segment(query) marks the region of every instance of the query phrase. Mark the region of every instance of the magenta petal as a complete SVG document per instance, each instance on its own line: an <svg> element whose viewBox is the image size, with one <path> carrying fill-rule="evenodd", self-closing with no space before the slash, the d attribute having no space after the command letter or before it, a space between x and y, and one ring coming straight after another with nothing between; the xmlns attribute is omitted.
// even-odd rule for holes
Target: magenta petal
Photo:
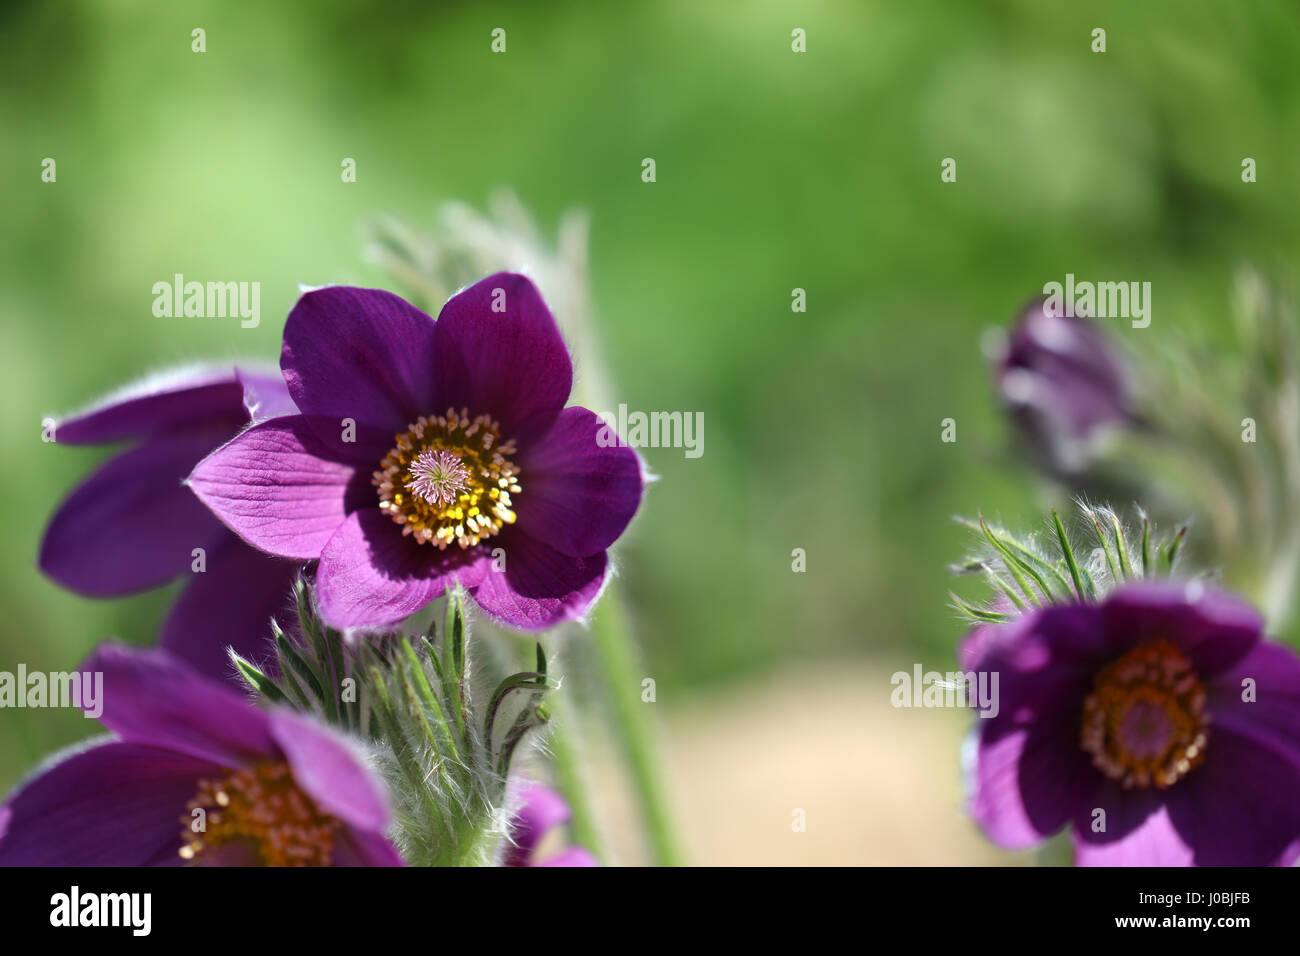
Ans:
<svg viewBox="0 0 1300 956"><path fill-rule="evenodd" d="M103 711L99 721L127 741L164 748L228 767L259 761L277 752L265 712L252 705L248 699L227 686L200 675L164 651L153 649L135 649L108 643L97 649L80 669L103 674Z"/></svg>
<svg viewBox="0 0 1300 956"><path fill-rule="evenodd" d="M134 866L178 864L186 802L195 795L199 779L221 773L221 767L192 756L140 744L111 741L57 756L18 789L0 813L9 819L0 840L0 866Z"/></svg>
<svg viewBox="0 0 1300 956"><path fill-rule="evenodd" d="M499 273L486 278L455 295L444 306L438 318L438 347L436 355L437 410L468 408L471 415L487 414L501 422L503 439L515 438L522 448L550 427L568 399L572 384L572 363L557 325L536 287L523 275ZM505 311L492 311L495 303Z"/></svg>
<svg viewBox="0 0 1300 956"><path fill-rule="evenodd" d="M581 558L568 556L523 533L515 532L501 545L505 554L505 572L490 570L474 592L474 599L488 615L505 626L527 631L539 631L553 626L561 621L581 618L595 602L604 584L608 565L605 551Z"/></svg>
<svg viewBox="0 0 1300 956"><path fill-rule="evenodd" d="M227 653L228 646L253 663L262 664L273 657L270 619L293 606L291 588L302 564L272 557L252 548L227 531L220 542L207 551L205 572L188 572L187 583L163 625L159 644L206 676L214 679L238 681Z"/></svg>
<svg viewBox="0 0 1300 956"><path fill-rule="evenodd" d="M232 367L179 369L153 375L114 392L84 411L60 421L56 426L55 441L65 444L97 444L153 436L181 427L220 427L230 433L247 421L242 388Z"/></svg>
<svg viewBox="0 0 1300 956"><path fill-rule="evenodd" d="M291 312L285 326L281 365L289 390L301 413L329 423L327 441L344 418L387 431L401 431L420 415L432 412L435 327L433 319L396 295L384 291L347 287L327 287L303 294Z"/></svg>
<svg viewBox="0 0 1300 956"><path fill-rule="evenodd" d="M229 528L254 547L277 556L312 561L346 517L345 498L357 471L352 466L328 459L309 424L298 415L257 423L197 464L188 482L193 491Z"/></svg>
<svg viewBox="0 0 1300 956"><path fill-rule="evenodd" d="M244 392L244 405L249 421L259 421L298 413L298 409L290 396L281 371L277 369L266 370L255 367L238 367L235 372Z"/></svg>
<svg viewBox="0 0 1300 956"><path fill-rule="evenodd" d="M183 483L193 464L223 439L202 431L196 433L157 437L110 459L69 495L52 518L42 543L39 566L57 583L91 597L113 596L158 586L174 578L190 565L193 548L206 547L221 534L220 526Z"/></svg>
<svg viewBox="0 0 1300 956"><path fill-rule="evenodd" d="M514 845L508 852L509 865L525 865L529 857L546 834L556 827L567 823L572 817L571 809L560 794L551 788L538 784L529 784L520 793L520 803L513 816L511 826L511 839Z"/></svg>
<svg viewBox="0 0 1300 956"><path fill-rule="evenodd" d="M1150 806L1142 801L1133 801L1131 811L1125 806L1107 810L1108 826L1125 825L1125 834L1122 838L1106 841L1096 839L1089 829L1082 831L1076 826L1074 840L1076 866L1191 866L1193 861L1193 852L1171 820L1168 808L1160 805ZM1128 820L1123 816L1127 812L1133 812L1134 820Z"/></svg>
<svg viewBox="0 0 1300 956"><path fill-rule="evenodd" d="M1119 653L1144 642L1163 638L1174 640L1191 661L1203 680L1210 679L1242 658L1254 648L1262 633L1263 623L1258 613L1243 601L1231 595L1205 587L1201 582L1129 584L1099 606L1105 632L1121 640L1114 648Z"/></svg>
<svg viewBox="0 0 1300 956"><path fill-rule="evenodd" d="M591 853L580 847L569 847L539 862L534 862L530 866L539 867L598 867L599 863Z"/></svg>
<svg viewBox="0 0 1300 956"><path fill-rule="evenodd" d="M367 508L350 515L323 549L316 579L317 593L323 618L335 628L367 628L392 624L422 609L456 581L470 589L482 581L491 557L480 548L466 551L453 547L444 551L402 535L400 527L376 508Z"/></svg>
<svg viewBox="0 0 1300 956"><path fill-rule="evenodd" d="M379 780L347 741L304 716L285 709L274 709L269 715L271 733L290 766L296 783L321 809L352 827L367 831L382 832L389 822L390 813L387 794Z"/></svg>
<svg viewBox="0 0 1300 956"><path fill-rule="evenodd" d="M639 506L643 487L640 463L632 448L618 445L602 446L598 438L614 434L596 414L582 407L564 408L552 428L529 449L520 461L524 491L517 500L519 530L567 555L579 557L605 550L621 535Z"/></svg>

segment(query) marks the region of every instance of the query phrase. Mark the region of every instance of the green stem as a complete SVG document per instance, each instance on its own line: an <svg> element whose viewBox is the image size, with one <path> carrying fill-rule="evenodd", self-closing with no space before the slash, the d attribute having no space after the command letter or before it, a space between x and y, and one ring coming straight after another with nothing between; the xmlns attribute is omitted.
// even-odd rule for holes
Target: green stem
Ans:
<svg viewBox="0 0 1300 956"><path fill-rule="evenodd" d="M571 809L572 816L570 825L574 842L587 850L603 863L607 861L602 838L588 799L585 776L582 771L579 749L575 744L572 734L578 715L572 701L565 700L563 692L555 695L549 703L553 712L549 745L557 785Z"/></svg>
<svg viewBox="0 0 1300 956"><path fill-rule="evenodd" d="M663 866L680 866L681 860L672 831L667 803L657 772L658 768L646 706L641 697L641 683L621 601L615 588L611 586L597 606L591 629L594 639L595 659L612 699L614 720L612 731L622 746L649 837L654 863Z"/></svg>

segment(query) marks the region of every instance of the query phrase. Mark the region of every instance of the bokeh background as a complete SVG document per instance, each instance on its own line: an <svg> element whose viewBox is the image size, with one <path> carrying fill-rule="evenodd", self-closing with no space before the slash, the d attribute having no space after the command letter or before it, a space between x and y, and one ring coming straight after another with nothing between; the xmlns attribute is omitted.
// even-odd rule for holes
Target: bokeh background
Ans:
<svg viewBox="0 0 1300 956"><path fill-rule="evenodd" d="M980 338L1050 280L1076 276L1152 281L1156 323L1224 342L1231 275L1239 263L1294 264L1300 225L1300 17L1293 2L927 2L390 3L168 4L115 0L10 3L0 6L0 296L4 466L0 478L0 669L68 670L102 637L149 642L173 591L99 603L61 592L34 568L44 522L63 496L106 452L42 444L41 418L73 409L142 372L197 358L276 358L283 321L301 282L400 286L362 256L365 222L383 212L429 227L449 199L481 206L497 188L512 188L548 236L573 208L590 216L591 310L614 400L635 409L703 411L706 453L693 461L674 448L643 452L659 480L618 552L623 592L658 701L653 705L675 813L693 863L1020 863L986 844L962 815L959 755L966 714L891 709L889 675L900 668L950 669L961 628L948 605L949 565L970 543L950 516L982 509L1011 523L1035 521L1036 483L1013 456L980 353ZM262 325L245 330L233 319L154 318L151 285L180 272L188 278L261 282ZM81 716L53 711L0 711L0 789L8 789L47 753L88 733ZM625 861L640 859L622 790L595 727L588 760L611 842ZM958 442L940 442L940 421L957 419ZM1107 53L1090 52L1092 28L1107 29ZM958 160L957 183L939 181L944 157ZM1258 161L1258 183L1241 183L1241 160ZM507 30L507 53L490 52L490 31ZM42 158L57 159L57 183L41 182ZM342 158L357 160L357 182L340 182ZM193 28L206 29L207 53L190 52ZM793 288L807 290L807 313L791 312ZM657 182L641 182L642 158L656 159ZM793 28L807 31L807 53L791 52ZM791 832L793 809L807 810L807 833ZM806 549L807 572L791 572L793 548Z"/></svg>

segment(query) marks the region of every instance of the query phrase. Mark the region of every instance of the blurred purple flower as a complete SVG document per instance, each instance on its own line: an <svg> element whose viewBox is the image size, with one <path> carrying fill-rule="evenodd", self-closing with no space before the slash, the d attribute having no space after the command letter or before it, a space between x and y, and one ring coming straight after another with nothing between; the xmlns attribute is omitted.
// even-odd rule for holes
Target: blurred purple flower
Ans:
<svg viewBox="0 0 1300 956"><path fill-rule="evenodd" d="M1057 605L1030 612L1005 625L978 627L962 650L962 669L1000 674L997 716L978 718L971 812L990 839L1007 848L1029 848L1067 825L1072 827L1078 865L1288 865L1300 857L1300 657L1288 649L1262 640L1262 620L1242 601L1194 583L1128 584L1099 604Z"/></svg>
<svg viewBox="0 0 1300 956"><path fill-rule="evenodd" d="M538 784L528 784L520 794L520 804L513 819L511 829L511 843L502 862L506 866L589 867L600 865L586 849L575 846L567 847L539 859L537 855L539 844L551 833L571 820L571 810L562 797L551 788Z"/></svg>
<svg viewBox="0 0 1300 956"><path fill-rule="evenodd" d="M1079 471L1087 462L1091 446L1104 430L1132 424L1131 385L1120 353L1091 318L1052 314L1046 307L1046 298L1035 299L1022 309L993 361L997 392L1031 448L1051 470L1068 473Z"/></svg>
<svg viewBox="0 0 1300 956"><path fill-rule="evenodd" d="M242 369L208 367L178 370L137 382L78 414L55 423L54 440L61 445L133 443L110 459L69 494L47 525L39 557L40 569L56 582L87 597L114 597L157 587L186 576L189 580L161 629L160 643L209 676L230 677L232 672L224 649L229 645L249 659L262 659L269 642L269 618L284 607L298 565L268 557L243 543L217 520L183 483L196 463L253 421L294 411L286 389L278 376ZM195 548L203 548L204 572L192 573Z"/></svg>
<svg viewBox="0 0 1300 956"><path fill-rule="evenodd" d="M608 573L606 549L622 534L639 505L644 483L637 454L614 440L601 418L585 408L565 406L572 384L572 363L554 320L534 285L522 276L500 272L450 298L436 321L394 294L376 290L332 286L304 294L287 318L281 366L299 414L257 424L200 463L189 478L192 489L228 526L256 548L294 560L320 560L315 583L322 616L338 629L391 625L424 607L458 581L490 616L514 628L537 631L582 615L594 604Z"/></svg>
<svg viewBox="0 0 1300 956"><path fill-rule="evenodd" d="M402 859L384 834L391 817L386 790L348 741L303 715L279 707L263 711L226 686L203 677L163 651L104 645L81 668L103 674L103 723L115 736L60 754L19 787L0 810L0 866L341 865L402 865Z"/></svg>

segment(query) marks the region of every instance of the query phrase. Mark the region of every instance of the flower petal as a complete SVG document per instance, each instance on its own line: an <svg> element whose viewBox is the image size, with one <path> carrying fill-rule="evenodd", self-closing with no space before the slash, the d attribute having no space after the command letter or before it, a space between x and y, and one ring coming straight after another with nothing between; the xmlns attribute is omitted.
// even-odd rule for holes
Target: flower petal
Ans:
<svg viewBox="0 0 1300 956"><path fill-rule="evenodd" d="M291 589L302 564L272 557L254 549L223 529L222 540L207 551L205 571L192 574L169 614L160 634L160 645L209 678L239 682L226 651L228 647L258 665L274 658L269 621L292 604Z"/></svg>
<svg viewBox="0 0 1300 956"><path fill-rule="evenodd" d="M507 865L526 865L529 857L546 834L556 827L568 822L572 815L570 807L559 793L551 788L538 784L531 784L522 789L519 806L514 812L511 822L511 838L513 845L507 851Z"/></svg>
<svg viewBox="0 0 1300 956"><path fill-rule="evenodd" d="M1296 766L1300 766L1300 657L1288 647L1261 641L1244 657L1207 686L1207 706L1211 715L1212 729L1221 727L1274 749Z"/></svg>
<svg viewBox="0 0 1300 956"><path fill-rule="evenodd" d="M580 847L569 847L552 856L530 865L538 867L598 867L599 863L591 853Z"/></svg>
<svg viewBox="0 0 1300 956"><path fill-rule="evenodd" d="M351 867L390 867L404 866L405 862L393 844L383 834L349 829L343 832L336 841L332 863L334 866Z"/></svg>
<svg viewBox="0 0 1300 956"><path fill-rule="evenodd" d="M327 287L304 294L291 311L285 326L281 365L290 393L303 415L318 416L330 431L322 435L327 441L345 417L386 431L400 432L420 415L434 410L433 393L435 326L433 319L398 296L379 290L345 287Z"/></svg>
<svg viewBox="0 0 1300 956"><path fill-rule="evenodd" d="M1276 750L1224 727L1212 725L1204 763L1171 788L1167 797L1169 817L1183 842L1192 848L1196 866L1247 866L1292 865L1300 855L1300 765L1279 758Z"/></svg>
<svg viewBox="0 0 1300 956"><path fill-rule="evenodd" d="M1241 599L1194 582L1130 584L1117 591L1099 607L1105 623L1105 631L1115 639L1115 652L1121 653L1138 644L1162 638L1174 641L1188 657L1203 680L1211 678L1244 657L1260 639L1264 625L1258 613Z"/></svg>
<svg viewBox="0 0 1300 956"><path fill-rule="evenodd" d="M184 478L197 461L225 438L202 430L196 433L156 437L109 460L73 491L60 506L46 530L39 561L42 570L60 584L85 595L97 597L119 595L158 586L177 576L189 566L194 547L206 547L221 534L220 525L184 485Z"/></svg>
<svg viewBox="0 0 1300 956"><path fill-rule="evenodd" d="M535 285L525 276L497 272L453 296L442 308L438 321L438 346L436 356L437 411L442 412L448 407L468 408L471 415L487 414L501 422L503 439L514 438L522 448L550 427L568 399L572 385L572 363L558 327Z"/></svg>
<svg viewBox="0 0 1300 956"><path fill-rule="evenodd" d="M331 459L311 427L300 415L273 419L254 425L201 461L190 476L189 487L228 527L255 548L283 557L313 561L347 515L346 502L350 486L360 480L368 482L354 467Z"/></svg>
<svg viewBox="0 0 1300 956"><path fill-rule="evenodd" d="M264 369L254 366L241 366L236 369L236 374L244 393L244 404L249 422L295 414L300 412L290 396L280 369Z"/></svg>
<svg viewBox="0 0 1300 956"><path fill-rule="evenodd" d="M278 707L269 714L271 733L290 766L296 783L324 811L353 827L365 831L382 832L389 822L390 812L387 793L378 779L348 741L304 716Z"/></svg>
<svg viewBox="0 0 1300 956"><path fill-rule="evenodd" d="M1090 822L1081 829L1078 823L1074 831L1075 861L1076 866L1192 866L1193 852L1171 820L1169 810L1147 791L1139 791L1134 797L1107 809L1107 827L1119 827L1123 836L1108 840L1105 834L1093 833Z"/></svg>
<svg viewBox="0 0 1300 956"><path fill-rule="evenodd" d="M490 557L481 547L465 551L455 547L442 551L402 535L400 527L376 508L367 508L350 514L324 547L316 579L317 593L323 618L335 628L370 628L395 623L425 607L457 580L468 589L483 580Z"/></svg>
<svg viewBox="0 0 1300 956"><path fill-rule="evenodd" d="M59 444L98 444L157 435L181 427L214 427L226 429L228 435L248 420L243 401L243 390L232 367L191 367L164 371L130 384L100 400L87 409L58 422L54 437Z"/></svg>
<svg viewBox="0 0 1300 956"><path fill-rule="evenodd" d="M107 741L59 754L18 789L0 812L9 820L0 835L0 866L133 866L179 864L182 829L180 819L201 778L222 772L219 766L189 755L135 743Z"/></svg>
<svg viewBox="0 0 1300 956"><path fill-rule="evenodd" d="M473 593L476 601L489 616L505 626L526 631L544 630L564 620L581 618L593 605L605 583L608 568L607 555L603 551L584 557L567 556L522 532L514 531L501 544L506 560L504 572L489 571Z"/></svg>
<svg viewBox="0 0 1300 956"><path fill-rule="evenodd" d="M264 759L276 752L266 714L230 687L202 676L161 649L136 649L114 644L101 645L82 666L83 671L103 673L103 711L99 721L127 741L171 750L226 767L233 767Z"/></svg>
<svg viewBox="0 0 1300 956"><path fill-rule="evenodd" d="M581 557L605 550L622 534L639 506L643 488L641 469L636 453L628 446L601 444L602 436L612 436L612 430L594 413L582 407L564 408L551 429L530 448L519 462L525 490L517 499L519 530L567 555Z"/></svg>

